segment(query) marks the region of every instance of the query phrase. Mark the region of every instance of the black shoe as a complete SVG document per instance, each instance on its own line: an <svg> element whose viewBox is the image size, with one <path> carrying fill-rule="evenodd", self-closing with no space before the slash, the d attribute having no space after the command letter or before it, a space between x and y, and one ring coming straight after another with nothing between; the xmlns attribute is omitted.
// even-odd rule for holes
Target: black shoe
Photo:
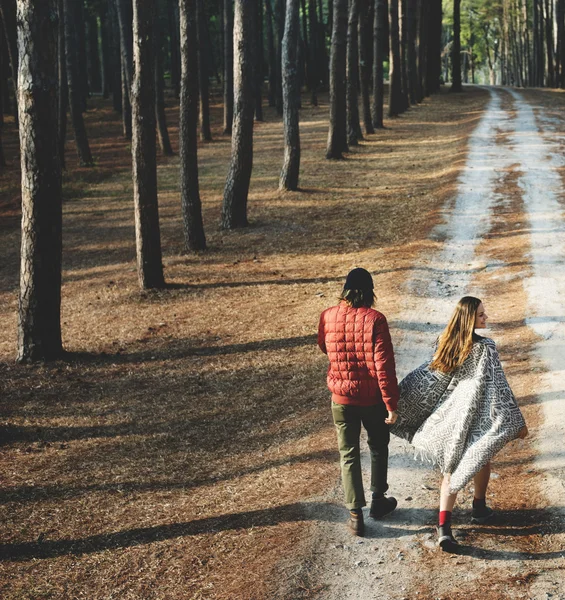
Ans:
<svg viewBox="0 0 565 600"><path fill-rule="evenodd" d="M488 506L484 506L479 508L473 508L471 516L471 523L482 524L486 522L491 519L494 515L494 510Z"/></svg>
<svg viewBox="0 0 565 600"><path fill-rule="evenodd" d="M383 496L379 498L373 499L371 504L369 516L374 519L378 519L392 512L396 508L397 504L397 500L393 497L385 497Z"/></svg>
<svg viewBox="0 0 565 600"><path fill-rule="evenodd" d="M445 524L437 528L438 538L438 544L443 551L449 552L454 550L458 545L457 541L453 535L450 522Z"/></svg>
<svg viewBox="0 0 565 600"><path fill-rule="evenodd" d="M364 523L363 514L361 510L354 512L350 510L350 517L348 523L348 527L353 534L360 537L364 537Z"/></svg>

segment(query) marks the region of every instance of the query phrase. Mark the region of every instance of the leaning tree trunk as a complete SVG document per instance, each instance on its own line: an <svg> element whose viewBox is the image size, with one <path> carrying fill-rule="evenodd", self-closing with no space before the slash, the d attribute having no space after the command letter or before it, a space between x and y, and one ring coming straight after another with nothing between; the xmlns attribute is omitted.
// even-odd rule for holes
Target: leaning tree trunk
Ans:
<svg viewBox="0 0 565 600"><path fill-rule="evenodd" d="M232 131L233 113L233 0L223 0L224 28L224 85L223 89L224 97L224 134L231 135Z"/></svg>
<svg viewBox="0 0 565 600"><path fill-rule="evenodd" d="M372 27L372 12L371 8L373 3L368 0L360 0L359 19L359 65L363 120L366 134L370 134L374 133L374 129L371 116L370 93L370 84L372 64L372 35L371 31Z"/></svg>
<svg viewBox="0 0 565 600"><path fill-rule="evenodd" d="M389 80L389 108L388 113L389 117L398 116L404 109L402 98L401 71L399 28L399 15L398 11L399 5L399 0L389 0L389 33L390 37Z"/></svg>
<svg viewBox="0 0 565 600"><path fill-rule="evenodd" d="M76 43L76 32L74 26L75 20L75 16L73 12L76 5L72 0L64 0L64 12L65 46L70 115L74 131L76 147L81 166L91 166L93 163L83 118L81 107L83 103L81 80L79 75L78 54Z"/></svg>
<svg viewBox="0 0 565 600"><path fill-rule="evenodd" d="M181 40L180 54L181 62L180 123L179 125L180 149L180 164L181 204L186 248L190 251L197 251L206 249L206 242L203 224L199 188L197 148L198 100L198 64L196 60L198 50L197 43L197 37L196 0L180 0L179 5Z"/></svg>
<svg viewBox="0 0 565 600"><path fill-rule="evenodd" d="M57 56L58 34L58 0L17 0L17 8L19 67L17 83L20 131L22 209L20 287L18 318L17 361L22 362L57 359L62 353L60 312L61 296L62 221L61 173L58 142L58 65Z"/></svg>
<svg viewBox="0 0 565 600"><path fill-rule="evenodd" d="M298 186L300 163L299 108L298 103L299 95L298 72L298 58L297 53L299 33L299 0L287 0L285 26L282 48L282 76L283 98L283 118L285 142L283 167L280 178L279 189L284 190L296 190Z"/></svg>
<svg viewBox="0 0 565 600"><path fill-rule="evenodd" d="M155 4L144 0L135 0L133 4L133 49L134 77L131 90L132 118L132 167L138 280L142 289L159 288L164 287L158 208L156 160L156 142L154 72L154 40Z"/></svg>
<svg viewBox="0 0 565 600"><path fill-rule="evenodd" d="M358 141L363 138L359 120L358 97L358 88L359 76L358 63L359 59L358 44L358 34L359 4L358 0L350 0L349 7L347 36L346 67L347 93L346 97L347 123L347 141L348 145L358 145Z"/></svg>
<svg viewBox="0 0 565 600"><path fill-rule="evenodd" d="M234 114L232 138L232 150L229 170L224 191L222 214L222 228L229 229L247 226L247 201L253 161L253 121L255 105L254 52L255 46L256 3L248 0L235 0L234 29Z"/></svg>
<svg viewBox="0 0 565 600"><path fill-rule="evenodd" d="M343 159L342 153L347 151L346 94L346 70L348 5L347 0L333 0L333 19L332 44L330 62L330 121L326 155L327 159Z"/></svg>
<svg viewBox="0 0 565 600"><path fill-rule="evenodd" d="M456 92L462 92L461 69L461 64L460 19L460 10L461 0L453 0L453 38L452 53L451 57L452 61L452 85L449 91Z"/></svg>
<svg viewBox="0 0 565 600"><path fill-rule="evenodd" d="M388 46L387 26L388 18L388 7L387 0L375 0L373 32L373 91L372 114L372 122L375 129L379 129L384 128L383 116L384 112L384 69L383 64Z"/></svg>

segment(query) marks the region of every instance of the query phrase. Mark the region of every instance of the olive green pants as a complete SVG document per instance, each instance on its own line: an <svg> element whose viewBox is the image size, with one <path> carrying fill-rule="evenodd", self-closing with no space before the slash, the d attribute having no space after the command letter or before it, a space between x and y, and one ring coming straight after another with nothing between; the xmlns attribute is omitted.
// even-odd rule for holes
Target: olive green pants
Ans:
<svg viewBox="0 0 565 600"><path fill-rule="evenodd" d="M388 446L390 438L389 427L384 421L388 414L385 406L381 403L369 406L358 406L337 404L332 402L332 414L337 433L340 456L341 473L346 505L348 509L360 508L366 505L362 476L360 449L361 424L367 432L371 459L371 491L381 497L388 489L387 477L388 463Z"/></svg>

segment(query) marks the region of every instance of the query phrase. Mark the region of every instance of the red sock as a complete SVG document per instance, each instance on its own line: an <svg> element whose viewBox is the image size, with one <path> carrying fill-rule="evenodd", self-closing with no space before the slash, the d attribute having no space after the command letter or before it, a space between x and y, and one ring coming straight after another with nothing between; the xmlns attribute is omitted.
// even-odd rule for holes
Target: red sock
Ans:
<svg viewBox="0 0 565 600"><path fill-rule="evenodd" d="M486 500L485 498L481 499L474 498L473 501L473 508L485 508L486 506Z"/></svg>
<svg viewBox="0 0 565 600"><path fill-rule="evenodd" d="M439 525L440 527L446 524L451 522L452 511L440 511L439 514Z"/></svg>

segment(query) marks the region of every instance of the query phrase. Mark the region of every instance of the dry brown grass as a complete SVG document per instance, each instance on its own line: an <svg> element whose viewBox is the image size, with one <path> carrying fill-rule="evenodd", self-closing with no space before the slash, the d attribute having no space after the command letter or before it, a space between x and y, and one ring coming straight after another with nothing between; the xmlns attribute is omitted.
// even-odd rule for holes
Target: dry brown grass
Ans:
<svg viewBox="0 0 565 600"><path fill-rule="evenodd" d="M141 293L136 280L128 146L119 137L120 125L105 102L94 100L86 119L97 164L95 170L77 169L71 148L65 180L64 233L63 336L69 359L48 365L14 366L18 236L15 218L3 228L0 261L0 364L3 466L0 592L3 598L173 599L254 600L276 597L285 588L305 597L311 592L296 573L294 554L338 474L334 438L325 385L325 359L316 349L314 336L320 311L334 302L344 275L352 266L362 265L374 272L380 309L394 316L397 293L414 254L426 247L426 235L439 219L465 155L465 143L488 97L475 89L463 95L440 94L391 122L339 162L323 160L327 129L327 104L302 108L302 192L276 192L282 156L282 124L269 108L255 131L255 161L249 201L250 228L228 233L218 230L221 198L230 146L216 126L212 143L200 147L202 198L209 251L196 255L184 254L179 204L178 157L159 161L161 223L167 290ZM14 213L15 170L1 176L3 214ZM176 109L168 111L176 149ZM213 118L220 124L220 106L215 104Z"/></svg>

